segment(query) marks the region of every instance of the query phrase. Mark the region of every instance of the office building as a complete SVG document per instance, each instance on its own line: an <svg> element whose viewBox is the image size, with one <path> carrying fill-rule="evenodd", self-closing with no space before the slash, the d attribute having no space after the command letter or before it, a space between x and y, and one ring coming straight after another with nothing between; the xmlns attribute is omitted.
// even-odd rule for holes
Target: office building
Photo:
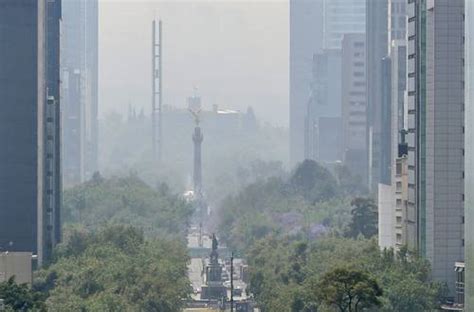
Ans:
<svg viewBox="0 0 474 312"><path fill-rule="evenodd" d="M313 56L312 76L311 85L311 94L308 100L306 116L305 117L305 159L310 159L322 162L333 162L342 160L341 143L341 81L341 51L337 49L325 50Z"/></svg>
<svg viewBox="0 0 474 312"><path fill-rule="evenodd" d="M62 144L61 137L61 131L62 127L61 118L61 82L60 75L61 71L60 64L60 54L62 18L62 0L49 0L47 3L47 48L48 52L47 65L47 89L48 103L46 111L47 131L46 136L47 140L46 153L47 179L46 183L47 191L47 196L46 200L54 215L53 229L52 230L54 234L53 245L57 243L61 240L61 217L62 191L62 157L61 148Z"/></svg>
<svg viewBox="0 0 474 312"><path fill-rule="evenodd" d="M474 224L474 36L474 2L466 0L465 5L465 99L465 192L465 224L470 225ZM474 309L474 226L465 226L465 311L469 311Z"/></svg>
<svg viewBox="0 0 474 312"><path fill-rule="evenodd" d="M365 53L366 55L365 34L348 34L343 37L342 46L342 113L343 145L344 163L354 175L358 175L363 183L367 183L367 113L366 78Z"/></svg>
<svg viewBox="0 0 474 312"><path fill-rule="evenodd" d="M368 167L369 189L376 192L378 183L390 184L390 163L387 151L390 151L390 142L386 142L382 137L383 125L383 120L391 117L386 116L389 109L383 105L388 103L384 100L383 89L384 75L382 59L388 55L388 1L371 0L367 0L366 5L366 36L367 52L366 56L367 72L367 96L368 118L367 136L368 152Z"/></svg>
<svg viewBox="0 0 474 312"><path fill-rule="evenodd" d="M378 192L379 196L378 201L379 216L386 216L391 221L385 221L389 226L383 228L379 227L379 235L388 235L384 232L390 233L392 239L388 244L386 240L379 239L380 248L394 248L398 251L402 246L406 246L411 250L416 250L416 212L414 208L408 209L407 201L408 195L408 185L407 172L408 168L405 138L406 114L405 110L406 84L406 23L407 17L405 0L389 0L388 5L388 56L382 59L382 75L383 79L382 98L382 119L381 138L385 146L390 145L390 149L381 150L381 159L385 159L389 162L391 175L390 179L378 184ZM389 202L384 198L390 197Z"/></svg>
<svg viewBox="0 0 474 312"><path fill-rule="evenodd" d="M407 0L388 0L388 41L389 45L395 40L406 40L406 34L407 14L406 10Z"/></svg>
<svg viewBox="0 0 474 312"><path fill-rule="evenodd" d="M453 271L455 263L464 261L464 83L464 0L437 0L431 1L418 0L408 3L407 93L408 127L407 135L408 153L408 209L416 209L417 217L417 249L422 256L430 261L434 280L446 283L450 290L450 295L454 297L456 276Z"/></svg>
<svg viewBox="0 0 474 312"><path fill-rule="evenodd" d="M98 46L98 0L69 0L64 2L62 7L63 19L62 35L63 41L61 59L63 89L63 119L64 185L69 186L80 183L90 178L94 172L98 170Z"/></svg>
<svg viewBox="0 0 474 312"><path fill-rule="evenodd" d="M341 118L341 101L335 102L333 98L340 96L333 91L341 82L337 64L341 61L336 57L340 53L343 34L365 33L365 0L291 0L290 5L290 163L294 165L305 158L309 158L319 160L320 150L329 151L329 161L340 160L340 148L320 145L323 140L328 142L329 138L320 138L322 132L329 132L329 128L320 132L319 118ZM320 83L328 85L332 88L324 94L315 91L322 88ZM325 104L318 108L316 102L325 96L333 97L324 100ZM323 74L313 70L315 66L323 69ZM319 113L321 109L328 110L331 113ZM330 69L324 74L324 68ZM339 114L333 114L335 109ZM323 65L324 59L328 62Z"/></svg>
<svg viewBox="0 0 474 312"><path fill-rule="evenodd" d="M0 152L0 251L12 253L30 253L37 256L39 266L49 259L54 246L60 238L59 208L60 188L60 168L58 131L60 126L58 93L59 87L58 70L60 15L60 1L30 0L3 0L1 4L0 17L0 45L2 53L0 60L0 98L9 105L0 105L0 139L3 147Z"/></svg>
<svg viewBox="0 0 474 312"><path fill-rule="evenodd" d="M324 49L341 49L341 45L344 34L359 33L364 33L365 31L366 0L324 0Z"/></svg>
<svg viewBox="0 0 474 312"><path fill-rule="evenodd" d="M304 160L305 119L308 101L310 97L313 55L321 51L323 44L323 0L290 0L290 106L290 164L294 165Z"/></svg>

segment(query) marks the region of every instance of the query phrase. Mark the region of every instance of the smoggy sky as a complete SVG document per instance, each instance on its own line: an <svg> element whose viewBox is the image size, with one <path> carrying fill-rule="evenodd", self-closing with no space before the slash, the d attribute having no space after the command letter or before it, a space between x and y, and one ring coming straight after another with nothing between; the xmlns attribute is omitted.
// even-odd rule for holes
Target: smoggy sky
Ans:
<svg viewBox="0 0 474 312"><path fill-rule="evenodd" d="M126 113L130 104L139 111L142 107L149 113L151 104L151 24L154 17L163 21L163 104L184 108L187 96L192 95L195 86L202 99L204 107L210 109L214 103L224 108L245 110L249 106L253 106L259 118L274 124L288 125L289 10L287 0L195 0L191 1L177 0L100 0L100 23L99 38L100 64L100 111L102 116L111 111Z"/></svg>

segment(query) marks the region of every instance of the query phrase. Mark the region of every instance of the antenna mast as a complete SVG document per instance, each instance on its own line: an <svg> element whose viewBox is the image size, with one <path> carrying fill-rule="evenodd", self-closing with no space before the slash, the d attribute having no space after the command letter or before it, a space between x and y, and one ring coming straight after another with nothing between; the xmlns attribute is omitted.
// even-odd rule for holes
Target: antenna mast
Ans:
<svg viewBox="0 0 474 312"><path fill-rule="evenodd" d="M153 160L160 163L162 156L162 23L160 19L158 23L154 20L152 24L152 117L152 144Z"/></svg>

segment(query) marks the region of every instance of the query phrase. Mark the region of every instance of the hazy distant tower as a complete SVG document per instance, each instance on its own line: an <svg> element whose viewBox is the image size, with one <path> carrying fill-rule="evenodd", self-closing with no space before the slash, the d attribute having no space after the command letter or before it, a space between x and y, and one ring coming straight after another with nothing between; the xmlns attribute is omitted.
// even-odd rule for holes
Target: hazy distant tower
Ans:
<svg viewBox="0 0 474 312"><path fill-rule="evenodd" d="M94 172L98 171L98 143L99 131L98 118L99 96L98 82L99 78L99 4L97 0L62 1L61 50L61 101L63 125L62 130L62 141L64 177L64 183L66 187L75 185L91 178Z"/></svg>
<svg viewBox="0 0 474 312"><path fill-rule="evenodd" d="M153 160L160 162L162 155L162 23L161 20L157 22L153 20L152 25L152 140Z"/></svg>
<svg viewBox="0 0 474 312"><path fill-rule="evenodd" d="M195 116L196 124L193 135L194 149L194 173L193 177L194 183L194 191L196 195L200 196L202 193L202 170L201 151L201 147L203 140L203 135L201 129L199 125L199 119L195 113L192 114Z"/></svg>

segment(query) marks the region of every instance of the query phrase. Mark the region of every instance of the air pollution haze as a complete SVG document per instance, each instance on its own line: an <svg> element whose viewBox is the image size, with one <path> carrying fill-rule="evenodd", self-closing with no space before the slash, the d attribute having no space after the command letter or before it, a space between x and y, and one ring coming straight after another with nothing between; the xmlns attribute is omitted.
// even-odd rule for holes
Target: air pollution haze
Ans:
<svg viewBox="0 0 474 312"><path fill-rule="evenodd" d="M101 115L111 111L125 113L130 105L149 113L151 105L151 24L153 19L161 19L163 23L163 104L181 108L186 106L186 98L194 94L194 88L202 98L204 108L211 109L214 104L224 108L245 111L248 106L253 106L258 117L274 125L288 126L289 62L289 9L287 1L179 1L101 0L99 4L99 47L100 111Z"/></svg>
<svg viewBox="0 0 474 312"><path fill-rule="evenodd" d="M474 0L127 0L0 0L0 311L291 312L363 312L474 311L474 226L474 124L474 38Z"/></svg>

